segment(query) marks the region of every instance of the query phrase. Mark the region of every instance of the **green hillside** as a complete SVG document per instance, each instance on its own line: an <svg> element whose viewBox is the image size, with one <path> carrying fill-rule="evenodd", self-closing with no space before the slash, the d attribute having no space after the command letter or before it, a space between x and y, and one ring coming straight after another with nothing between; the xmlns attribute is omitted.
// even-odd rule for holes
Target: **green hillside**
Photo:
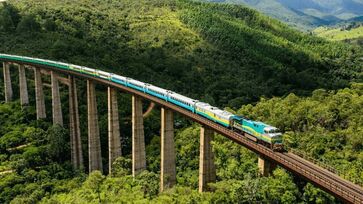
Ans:
<svg viewBox="0 0 363 204"><path fill-rule="evenodd" d="M361 64L355 63L363 53L361 49L343 44L329 42L292 30L285 25L242 6L199 3L185 0L119 1L96 2L88 0L78 1L63 1L48 0L10 1L16 8L8 6L1 12L0 52L19 54L63 61L111 71L144 81L222 106L238 107L243 104L255 101L261 96L279 96L292 92L299 94L307 94L317 88L333 89L346 86L352 80L361 80Z"/></svg>
<svg viewBox="0 0 363 204"><path fill-rule="evenodd" d="M363 25L359 25L351 28L346 28L346 26L343 26L334 28L320 27L314 30L313 32L318 36L333 41L341 41L350 42L353 44L357 44L361 46L363 46Z"/></svg>
<svg viewBox="0 0 363 204"><path fill-rule="evenodd" d="M306 152L309 156L320 159L339 170L341 175L358 184L362 179L362 140L361 135L362 85L354 82L362 82L363 52L359 47L338 42L332 42L296 31L281 23L243 6L202 3L189 0L81 0L77 1L71 0L9 0L0 10L0 52L58 60L110 71L163 87L223 107L230 107L238 113L256 119L260 119L287 131L286 146ZM160 147L160 111L156 108L144 122L147 162L147 170L134 179L131 175L131 146L130 95L119 93L119 105L123 155L113 164L115 172L107 177L96 171L89 176L82 172L72 170L69 152L69 136L67 127L51 126L50 117L44 121L35 121L33 75L28 71L31 107L21 108L17 101L7 104L0 104L0 203L126 203L131 201L141 203L340 203L330 195L295 177L281 168L276 169L271 177L259 177L256 154L218 135L213 143L218 182L212 185L213 192L198 193L199 126L176 115L177 127L175 135L177 164L177 186L159 195ZM97 97L104 172L107 172L107 105L105 87L97 86ZM87 162L87 105L84 81L78 80L83 157ZM62 99L64 119L68 118L67 90L62 86ZM51 107L50 90L45 87L47 107ZM17 79L13 73L14 89L18 96ZM0 76L0 98L3 98L3 82ZM47 108L47 115L51 115L51 108Z"/></svg>

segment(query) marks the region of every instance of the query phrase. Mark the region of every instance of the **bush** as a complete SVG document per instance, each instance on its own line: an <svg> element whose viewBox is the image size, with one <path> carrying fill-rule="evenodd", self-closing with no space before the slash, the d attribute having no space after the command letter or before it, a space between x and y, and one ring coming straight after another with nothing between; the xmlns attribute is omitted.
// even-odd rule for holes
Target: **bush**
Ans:
<svg viewBox="0 0 363 204"><path fill-rule="evenodd" d="M26 15L21 18L21 20L17 26L16 31L20 33L25 33L27 34L38 31L40 30L40 26L38 22L36 21L36 17L33 15Z"/></svg>

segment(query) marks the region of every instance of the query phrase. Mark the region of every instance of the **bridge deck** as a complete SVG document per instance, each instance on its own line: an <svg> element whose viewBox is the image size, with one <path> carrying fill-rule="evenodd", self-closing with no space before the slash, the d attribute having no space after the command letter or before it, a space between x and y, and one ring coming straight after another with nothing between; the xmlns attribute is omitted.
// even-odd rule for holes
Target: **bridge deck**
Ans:
<svg viewBox="0 0 363 204"><path fill-rule="evenodd" d="M194 113L158 98L107 80L94 77L68 70L64 70L43 65L28 63L23 64L42 68L53 71L52 70L88 79L91 79L105 85L114 87L126 92L140 96L155 103L173 110L201 124L210 128L224 136L249 149L275 162L279 165L295 174L304 178L314 184L346 202L353 203L363 203L363 189L359 186L352 183L326 170L321 167L306 160L291 153L286 153L274 152L268 148L262 145L260 145L248 139L244 136L240 134L222 126ZM15 61L9 61L7 62L22 63Z"/></svg>

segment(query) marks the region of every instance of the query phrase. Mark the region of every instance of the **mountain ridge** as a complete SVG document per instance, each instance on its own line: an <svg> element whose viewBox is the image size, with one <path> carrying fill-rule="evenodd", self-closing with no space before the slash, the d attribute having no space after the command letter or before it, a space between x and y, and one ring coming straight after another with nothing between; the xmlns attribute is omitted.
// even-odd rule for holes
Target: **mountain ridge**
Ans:
<svg viewBox="0 0 363 204"><path fill-rule="evenodd" d="M7 29L0 32L1 52L62 61L102 69L133 78L184 94L192 98L197 98L218 106L238 107L243 104L258 100L262 96L282 96L290 92L305 95L315 88L333 89L347 86L351 79L356 79L361 68L360 64L352 64L361 52L358 48L343 44L329 42L297 31L280 22L244 6L236 5L205 3L187 0L164 1L158 0L134 2L130 0L119 2L114 0L109 3L96 4L89 0L83 0L77 3L67 0L73 8L53 0L42 1L38 0L24 2L11 0L24 17L14 19ZM2 12L0 17L9 19L8 12ZM30 35L25 35L25 30Z"/></svg>
<svg viewBox="0 0 363 204"><path fill-rule="evenodd" d="M363 61L359 60L363 53L359 47L337 42L331 42L293 29L285 24L244 6L238 5L203 3L192 0L97 0L30 0L26 1L9 0L7 5L0 5L0 52L56 60L112 72L158 86L232 111L237 110L236 114L263 121L287 131L292 130L297 134L285 132L285 144L306 152L310 156L333 166L354 183L362 180L362 123L362 85L353 83L357 81L363 82ZM34 106L22 108L18 102L0 104L0 169L15 171L0 177L0 203L130 203L172 203L176 201L183 203L313 203L340 203L330 195L308 183L299 182L279 167L270 177L258 177L257 155L252 152L216 135L213 144L218 182L211 185L213 192L198 194L199 144L200 126L189 121L175 113L175 137L177 186L159 194L160 173L160 109L156 108L144 121L146 161L148 170L135 177L131 175L132 134L130 116L132 111L131 96L122 92L117 94L123 155L113 163L111 175L105 176L95 171L88 177L80 171L75 171L71 166L69 130L51 124L51 116L44 121L37 121ZM108 172L108 133L107 86L96 85L97 107L104 172ZM87 171L88 140L86 82L77 79L77 88L82 146ZM68 119L67 102L69 96L66 86L61 85L61 91L64 119ZM29 90L34 90L33 71L27 70ZM45 88L45 103L51 104L50 89ZM12 75L15 94L19 90L17 80ZM31 104L35 104L34 91L29 91ZM4 83L0 83L0 97L3 98ZM12 153L8 149L29 145ZM47 108L47 115L52 116L51 108ZM48 83L50 78L44 76L44 82Z"/></svg>
<svg viewBox="0 0 363 204"><path fill-rule="evenodd" d="M313 0L300 1L298 0L204 0L210 2L226 3L239 4L243 4L258 10L266 14L288 23L288 24L303 30L310 30L316 27L324 25L329 25L363 16L363 2L359 0L335 0L331 1Z"/></svg>

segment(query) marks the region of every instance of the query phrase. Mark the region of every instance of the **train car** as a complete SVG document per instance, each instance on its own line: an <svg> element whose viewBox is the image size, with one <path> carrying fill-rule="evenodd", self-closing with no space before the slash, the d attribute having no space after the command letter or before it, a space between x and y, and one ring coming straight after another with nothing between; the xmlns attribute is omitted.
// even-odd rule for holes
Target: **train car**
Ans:
<svg viewBox="0 0 363 204"><path fill-rule="evenodd" d="M212 118L211 109L213 108L210 104L202 102L198 102L195 106L195 112L200 115L208 119L215 121L213 117Z"/></svg>
<svg viewBox="0 0 363 204"><path fill-rule="evenodd" d="M82 73L82 67L77 65L69 65L69 69L76 72Z"/></svg>
<svg viewBox="0 0 363 204"><path fill-rule="evenodd" d="M271 149L280 151L283 150L282 135L280 131L276 128L267 124L247 119L243 117L237 116L227 111L222 110L207 103L200 102L177 93L160 88L156 86L125 77L103 71L75 65L47 60L35 58L24 57L13 55L0 54L0 59L6 59L14 61L25 62L36 64L41 64L62 69L68 69L73 71L108 80L154 96L169 102L202 116L223 126L239 132L248 138L252 140L270 147Z"/></svg>
<svg viewBox="0 0 363 204"><path fill-rule="evenodd" d="M275 127L266 124L261 122L258 122L246 119L242 117L234 116L232 120L232 129L236 129L249 134L245 134L245 136L254 141L264 144L274 150L280 151L283 149L282 144L282 133ZM250 136L252 135L253 137Z"/></svg>
<svg viewBox="0 0 363 204"><path fill-rule="evenodd" d="M103 79L110 80L111 80L111 74L110 73L99 70L96 70L97 75L101 78Z"/></svg>
<svg viewBox="0 0 363 204"><path fill-rule="evenodd" d="M184 96L174 92L170 91L168 91L167 101L168 99L168 101L181 107L189 110L194 113L195 111L195 105L198 101Z"/></svg>
<svg viewBox="0 0 363 204"><path fill-rule="evenodd" d="M32 58L26 57L16 56L12 56L8 55L8 57L10 57L14 59L23 61L28 62L33 62L34 64L34 59Z"/></svg>
<svg viewBox="0 0 363 204"><path fill-rule="evenodd" d="M145 92L145 83L135 80L131 78L127 78L126 81L126 85L131 88L144 92Z"/></svg>
<svg viewBox="0 0 363 204"><path fill-rule="evenodd" d="M57 65L57 67L67 70L69 69L69 64L61 62L58 62Z"/></svg>
<svg viewBox="0 0 363 204"><path fill-rule="evenodd" d="M215 121L220 124L226 127L230 127L231 126L231 122L234 116L233 114L227 111L221 110L217 108L216 108L212 110L212 112L214 115Z"/></svg>
<svg viewBox="0 0 363 204"><path fill-rule="evenodd" d="M127 78L125 77L114 74L111 74L111 81L115 82L116 83L121 84L125 86L127 85Z"/></svg>
<svg viewBox="0 0 363 204"><path fill-rule="evenodd" d="M271 126L267 127L264 130L265 135L266 135L271 138L271 148L274 150L279 151L283 151L283 136L281 132L278 128Z"/></svg>
<svg viewBox="0 0 363 204"><path fill-rule="evenodd" d="M219 108L216 108L207 103L202 102L198 102L195 106L196 113L202 116L215 122L217 122L218 121L216 117L216 115L214 111L218 109Z"/></svg>
<svg viewBox="0 0 363 204"><path fill-rule="evenodd" d="M233 119L234 115L231 113L230 113L227 111L220 110L219 108L211 106L211 105L207 103L200 102L196 104L196 113L204 117L213 121L226 127L230 127L232 119Z"/></svg>
<svg viewBox="0 0 363 204"><path fill-rule="evenodd" d="M35 63L42 64L43 65L47 65L46 61L38 58L32 58L31 57L30 62Z"/></svg>
<svg viewBox="0 0 363 204"><path fill-rule="evenodd" d="M68 67L69 66L64 66L62 65L63 63L53 61L49 60L45 60L44 63L44 64L48 66L55 67L62 69L67 69Z"/></svg>
<svg viewBox="0 0 363 204"><path fill-rule="evenodd" d="M150 84L146 84L145 89L146 93L148 93L149 94L157 97L167 101L168 97L168 91L164 89L154 86Z"/></svg>
<svg viewBox="0 0 363 204"><path fill-rule="evenodd" d="M81 67L82 73L92 76L98 77L98 74L95 69L90 68L86 67L82 67L82 69Z"/></svg>

